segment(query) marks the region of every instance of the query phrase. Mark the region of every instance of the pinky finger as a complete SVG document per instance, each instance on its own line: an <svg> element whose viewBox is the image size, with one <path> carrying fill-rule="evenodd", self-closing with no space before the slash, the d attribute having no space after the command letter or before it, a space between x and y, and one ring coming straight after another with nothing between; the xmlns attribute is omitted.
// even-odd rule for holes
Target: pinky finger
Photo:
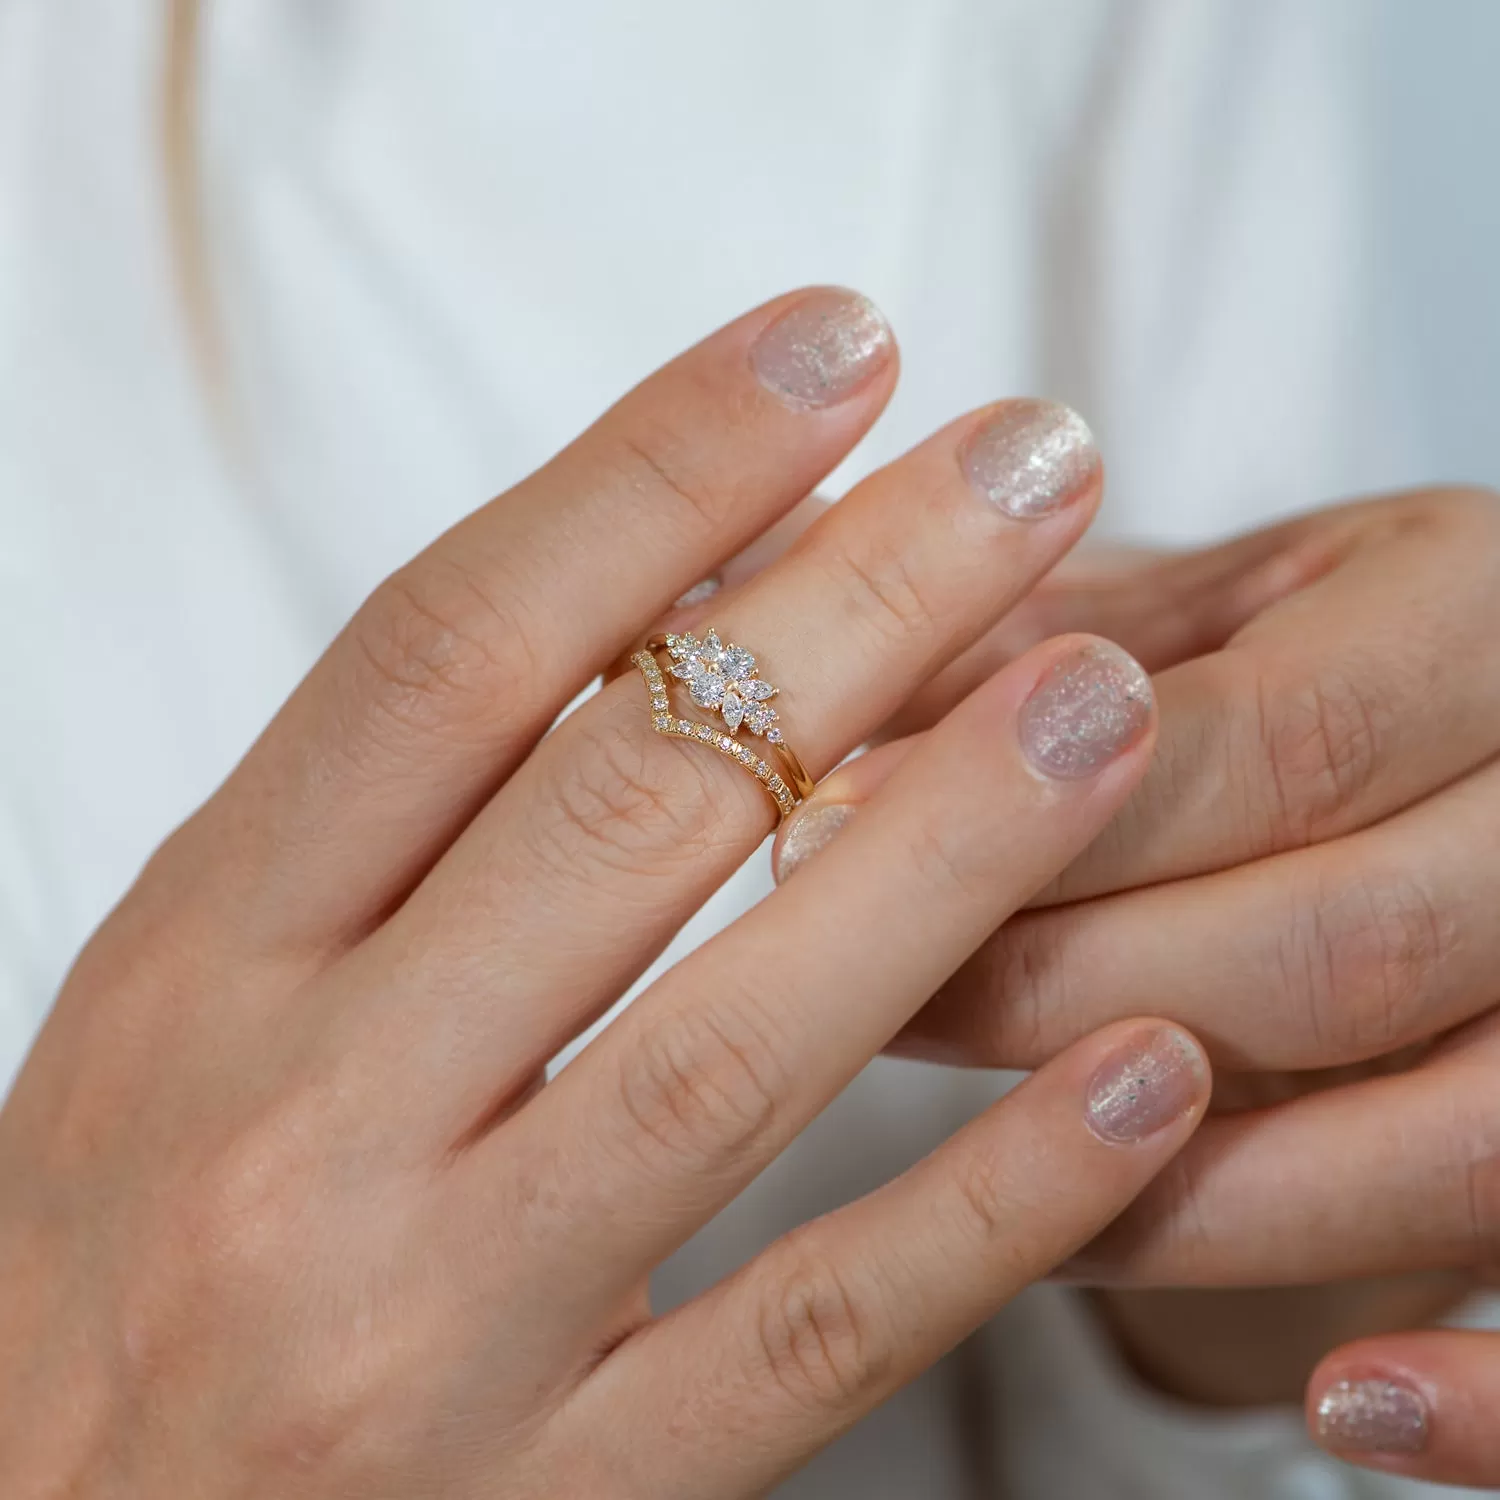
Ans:
<svg viewBox="0 0 1500 1500"><path fill-rule="evenodd" d="M1500 1334L1471 1331L1425 1331L1373 1338L1340 1348L1321 1363L1308 1385L1309 1429L1325 1449L1348 1462L1433 1483L1500 1489Z"/></svg>
<svg viewBox="0 0 1500 1500"><path fill-rule="evenodd" d="M1123 1022L1072 1046L906 1173L873 1194L796 1230L717 1287L640 1331L612 1354L577 1394L584 1432L623 1423L649 1467L639 1492L659 1497L758 1496L946 1352L1030 1283L1041 1278L1111 1220L1182 1147L1201 1118L1209 1090L1207 1060L1191 1036L1161 1021Z"/></svg>

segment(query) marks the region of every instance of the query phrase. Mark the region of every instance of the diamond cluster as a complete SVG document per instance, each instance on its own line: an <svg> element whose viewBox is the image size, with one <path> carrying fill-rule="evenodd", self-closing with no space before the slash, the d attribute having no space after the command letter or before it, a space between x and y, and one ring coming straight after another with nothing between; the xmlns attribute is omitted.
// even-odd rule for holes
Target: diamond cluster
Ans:
<svg viewBox="0 0 1500 1500"><path fill-rule="evenodd" d="M776 727L777 713L767 702L778 690L757 676L755 658L746 650L731 643L723 644L715 630L709 630L701 641L691 633L666 636L668 652L673 659L672 674L685 682L694 701L701 707L719 712L730 731L737 731L742 724L754 734L780 742L780 731Z"/></svg>
<svg viewBox="0 0 1500 1500"><path fill-rule="evenodd" d="M746 767L762 782L784 817L794 811L798 801L792 789L770 764L747 746L709 725L678 718L671 713L667 686L655 657L648 651L641 651L631 659L641 672L650 696L654 728L660 733L707 744Z"/></svg>

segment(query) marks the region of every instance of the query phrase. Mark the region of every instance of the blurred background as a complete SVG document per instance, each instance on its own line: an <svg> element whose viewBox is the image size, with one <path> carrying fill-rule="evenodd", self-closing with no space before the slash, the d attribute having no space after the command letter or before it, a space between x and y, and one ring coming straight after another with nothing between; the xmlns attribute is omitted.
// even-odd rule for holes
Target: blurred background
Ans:
<svg viewBox="0 0 1500 1500"><path fill-rule="evenodd" d="M1195 542L1346 495L1449 480L1500 483L1499 3L1483 0L701 0L444 0L0 0L0 774L0 1088L17 1066L70 958L161 836L211 791L362 595L442 528L546 458L659 361L757 301L803 282L844 282L872 295L903 343L904 379L887 417L830 488L891 457L963 408L1012 394L1047 394L1080 408L1097 431L1110 473L1099 535ZM989 1082L891 1119L877 1072L829 1130L888 1136L908 1159L971 1111ZM832 1152L796 1160L762 1189L788 1222L860 1188ZM932 1474L933 1452L889 1445L866 1460L887 1485ZM698 1283L728 1250L680 1270L679 1291Z"/></svg>
<svg viewBox="0 0 1500 1500"><path fill-rule="evenodd" d="M1072 402L1098 431L1111 475L1101 532L1169 540L1201 539L1345 494L1442 479L1500 480L1495 418L1500 387L1500 196L1494 186L1500 137L1500 5L1474 0L768 0L753 5L502 0L0 0L0 607L9 640L44 645L47 671L8 661L0 855L0 936L9 960L0 1011L27 1014L162 831L204 796L370 584L453 519L542 460L657 362L757 300L805 281L852 283L879 301L902 338L905 374L891 411L855 461L873 466L966 406L1025 391ZM60 572L88 610L55 596ZM18 738L49 752L16 761Z"/></svg>

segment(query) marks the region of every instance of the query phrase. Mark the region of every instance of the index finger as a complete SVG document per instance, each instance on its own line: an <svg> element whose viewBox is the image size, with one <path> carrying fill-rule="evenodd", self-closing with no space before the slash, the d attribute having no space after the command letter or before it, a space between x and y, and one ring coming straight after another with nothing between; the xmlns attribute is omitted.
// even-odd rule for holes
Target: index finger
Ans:
<svg viewBox="0 0 1500 1500"><path fill-rule="evenodd" d="M183 898L231 912L261 952L336 948L363 934L398 903L578 692L673 600L805 496L873 422L895 383L895 351L889 328L874 306L856 293L824 287L776 299L715 333L644 381L550 463L454 527L378 588L309 674L227 784L188 828L175 847L212 845L214 858L178 858ZM204 890L204 869L220 884Z"/></svg>

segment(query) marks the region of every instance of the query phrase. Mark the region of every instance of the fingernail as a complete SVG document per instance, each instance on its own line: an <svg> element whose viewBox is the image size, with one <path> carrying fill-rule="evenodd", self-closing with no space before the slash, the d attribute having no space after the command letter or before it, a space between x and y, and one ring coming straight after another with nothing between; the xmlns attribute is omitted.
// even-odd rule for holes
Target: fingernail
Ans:
<svg viewBox="0 0 1500 1500"><path fill-rule="evenodd" d="M775 860L774 875L778 884L784 883L806 860L823 849L849 821L857 811L854 804L830 803L804 810L794 816L780 843Z"/></svg>
<svg viewBox="0 0 1500 1500"><path fill-rule="evenodd" d="M1317 1407L1317 1435L1332 1447L1346 1451L1380 1454L1413 1454L1422 1451L1427 1442L1429 1422L1426 1402L1419 1392L1408 1386L1382 1379L1340 1382L1328 1388Z"/></svg>
<svg viewBox="0 0 1500 1500"><path fill-rule="evenodd" d="M1049 777L1072 780L1093 775L1139 740L1150 723L1153 695L1148 676L1129 654L1107 642L1087 645L1056 662L1042 678L1020 709L1018 728L1023 752L1034 767Z"/></svg>
<svg viewBox="0 0 1500 1500"><path fill-rule="evenodd" d="M1198 1100L1204 1077L1201 1056L1180 1032L1163 1027L1138 1037L1099 1066L1089 1084L1086 1117L1093 1134L1108 1143L1125 1144L1142 1141L1186 1114Z"/></svg>
<svg viewBox="0 0 1500 1500"><path fill-rule="evenodd" d="M894 341L889 325L874 304L860 294L838 289L814 292L793 306L760 335L751 352L751 363L759 382L793 410L818 409L834 405L850 396L889 361Z"/></svg>
<svg viewBox="0 0 1500 1500"><path fill-rule="evenodd" d="M1015 519L1037 519L1053 513L1080 495L1097 471L1101 461L1091 430L1077 413L1060 404L1036 399L1005 402L988 422L970 437L960 457L967 479L984 499Z"/></svg>
<svg viewBox="0 0 1500 1500"><path fill-rule="evenodd" d="M721 587L721 580L716 576L711 576L696 584L674 601L674 608L687 608L706 601L718 593Z"/></svg>

